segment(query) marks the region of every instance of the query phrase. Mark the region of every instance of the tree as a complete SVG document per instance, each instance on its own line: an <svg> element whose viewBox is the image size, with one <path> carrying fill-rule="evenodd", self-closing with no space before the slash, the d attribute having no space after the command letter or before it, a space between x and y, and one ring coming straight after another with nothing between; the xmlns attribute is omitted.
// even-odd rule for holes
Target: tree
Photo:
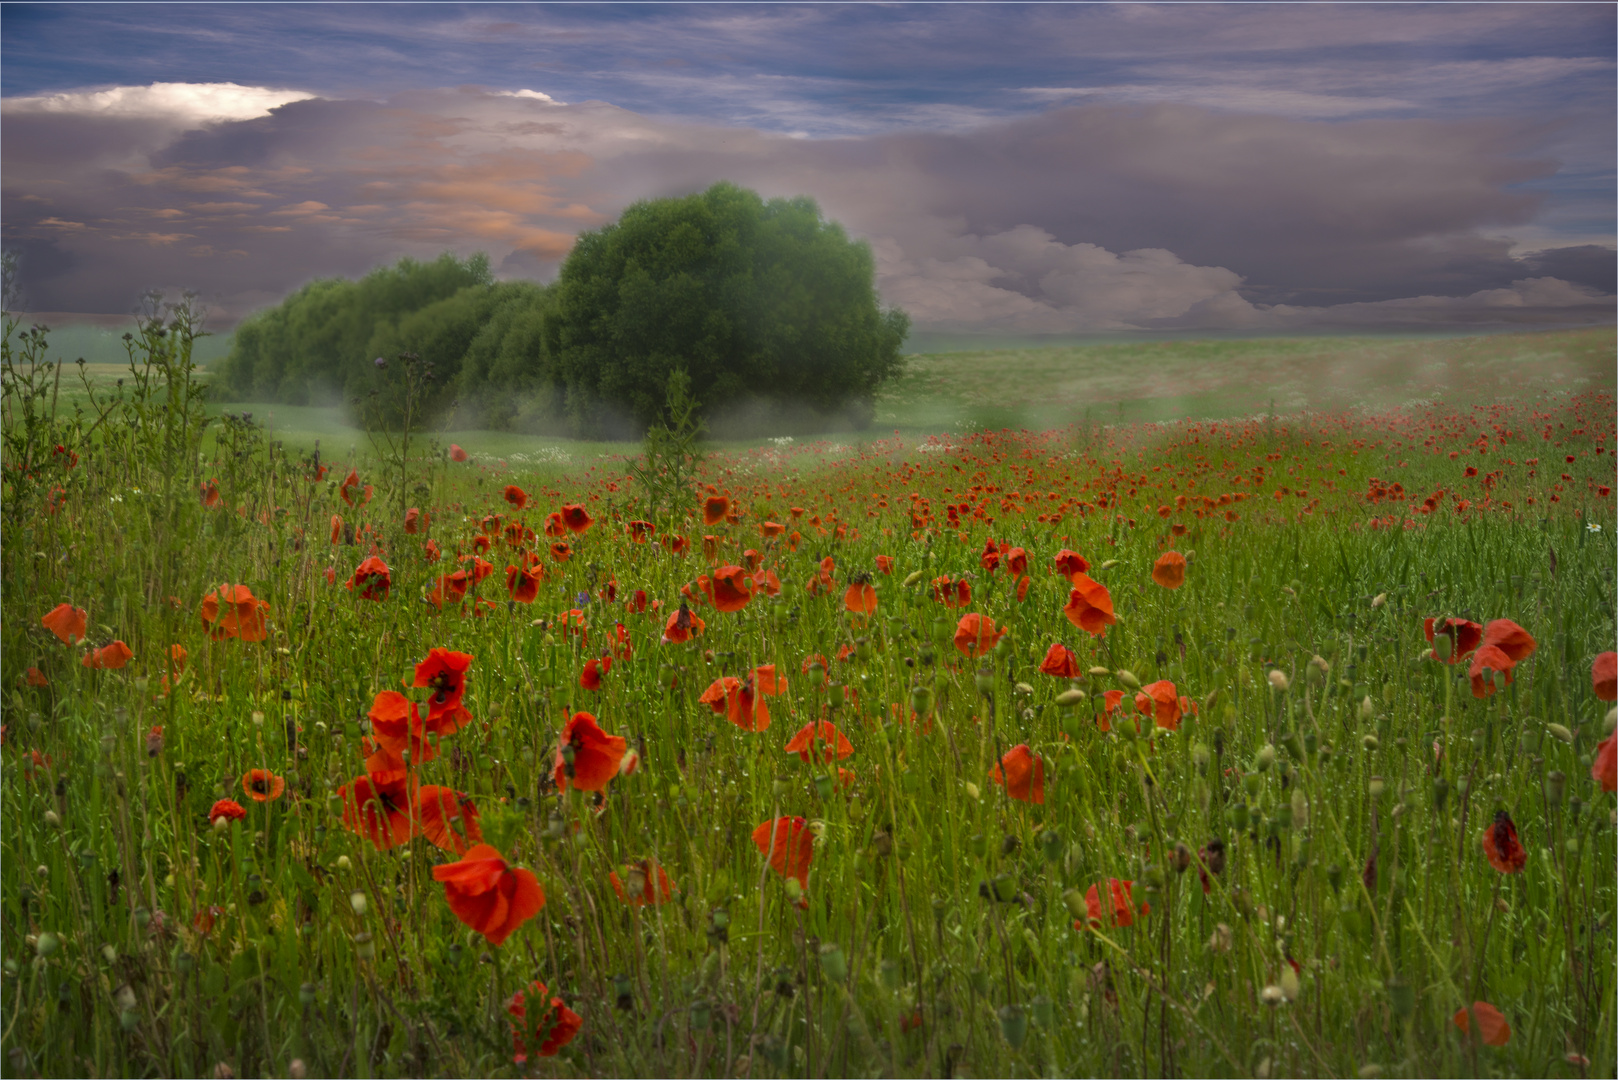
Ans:
<svg viewBox="0 0 1618 1080"><path fill-rule="evenodd" d="M880 309L874 287L874 264L868 244L850 241L839 224L823 220L815 202L807 197L768 200L729 183L720 183L697 195L637 202L615 224L581 235L561 270L543 327L548 379L557 390L557 403L579 435L629 434L668 420L663 393L674 370L684 370L705 419L763 404L775 417L805 407L822 420L840 413L868 423L877 387L902 369L901 348L909 323L903 311Z"/></svg>

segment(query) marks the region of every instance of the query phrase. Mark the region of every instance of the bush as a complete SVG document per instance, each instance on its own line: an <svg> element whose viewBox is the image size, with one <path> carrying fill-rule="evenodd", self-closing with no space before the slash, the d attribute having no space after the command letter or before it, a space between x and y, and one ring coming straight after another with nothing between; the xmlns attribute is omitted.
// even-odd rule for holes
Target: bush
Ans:
<svg viewBox="0 0 1618 1080"><path fill-rule="evenodd" d="M666 420L663 391L673 370L686 370L704 418L733 428L739 416L772 425L797 411L818 424L842 417L862 427L869 422L875 390L901 369L907 315L878 306L871 252L866 243L850 241L839 224L823 220L809 197L769 200L727 182L699 194L636 203L615 224L581 235L560 272L553 309L543 319L549 381L557 390L557 404L579 436L634 435Z"/></svg>

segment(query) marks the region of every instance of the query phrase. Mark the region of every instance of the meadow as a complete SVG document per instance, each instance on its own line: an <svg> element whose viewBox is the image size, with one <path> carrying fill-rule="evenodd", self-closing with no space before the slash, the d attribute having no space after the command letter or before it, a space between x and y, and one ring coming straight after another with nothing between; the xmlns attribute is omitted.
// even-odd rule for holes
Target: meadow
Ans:
<svg viewBox="0 0 1618 1080"><path fill-rule="evenodd" d="M99 373L64 398L46 343L8 323L4 426L0 1045L9 1075L393 1076L1612 1075L1615 1069L1614 448L1618 443L1610 329L1437 341L1187 342L925 355L880 406L877 435L712 445L681 510L654 518L632 468L636 448L452 431L373 439L326 415L207 403L183 317L143 326L135 370Z"/></svg>

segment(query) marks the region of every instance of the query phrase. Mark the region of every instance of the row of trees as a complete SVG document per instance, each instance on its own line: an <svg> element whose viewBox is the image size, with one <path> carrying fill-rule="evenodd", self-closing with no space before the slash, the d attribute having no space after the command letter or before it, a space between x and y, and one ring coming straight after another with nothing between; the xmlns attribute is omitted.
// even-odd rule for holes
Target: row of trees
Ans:
<svg viewBox="0 0 1618 1080"><path fill-rule="evenodd" d="M764 200L755 193L723 182L698 195L636 203L615 224L581 235L553 285L493 281L487 257L406 260L357 280L314 281L280 305L244 320L216 381L222 393L241 399L304 404L332 397L387 403L389 381L374 359L414 353L439 390L429 397L427 421L505 429L558 430L585 437L636 437L652 425L666 423L670 377L683 371L703 418L716 429L803 429L837 421L868 422L876 389L900 370L908 318L878 305L870 249L850 239L807 198Z"/></svg>

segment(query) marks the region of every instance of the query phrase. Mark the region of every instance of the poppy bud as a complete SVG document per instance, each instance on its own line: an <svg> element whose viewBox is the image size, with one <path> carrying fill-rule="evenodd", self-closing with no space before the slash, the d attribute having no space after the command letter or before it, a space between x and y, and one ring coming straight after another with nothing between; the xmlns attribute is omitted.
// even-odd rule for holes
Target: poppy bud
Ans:
<svg viewBox="0 0 1618 1080"><path fill-rule="evenodd" d="M1065 691L1056 697L1055 703L1059 708L1070 709L1086 699L1088 695L1082 690L1074 688Z"/></svg>
<svg viewBox="0 0 1618 1080"><path fill-rule="evenodd" d="M924 575L924 571L918 570L908 575L902 583L902 587L909 588L920 582Z"/></svg>
<svg viewBox="0 0 1618 1080"><path fill-rule="evenodd" d="M1282 1003L1285 998L1284 993L1280 986L1272 984L1264 987L1260 994L1261 1003L1267 1006L1274 1007Z"/></svg>
<svg viewBox="0 0 1618 1080"><path fill-rule="evenodd" d="M1371 799L1378 800L1383 796L1386 786L1384 778L1380 776L1372 776L1368 783L1368 793Z"/></svg>
<svg viewBox="0 0 1618 1080"><path fill-rule="evenodd" d="M349 857L345 855L340 855L336 861L336 865L339 870L346 871L351 870L351 863Z"/></svg>
<svg viewBox="0 0 1618 1080"><path fill-rule="evenodd" d="M1199 742L1194 744L1191 753L1191 758L1193 765L1199 773L1205 775L1210 761L1210 749L1204 744Z"/></svg>
<svg viewBox="0 0 1618 1080"><path fill-rule="evenodd" d="M61 823L59 815L53 810L46 810L44 816L45 825L54 828L60 827Z"/></svg>
<svg viewBox="0 0 1618 1080"><path fill-rule="evenodd" d="M1334 863L1329 865L1326 872L1328 881L1335 894L1340 892L1343 875L1343 870L1340 864Z"/></svg>
<svg viewBox="0 0 1618 1080"><path fill-rule="evenodd" d="M931 688L923 685L918 685L911 690L911 707L917 717L924 719L932 714L935 704L935 694Z"/></svg>
<svg viewBox="0 0 1618 1080"><path fill-rule="evenodd" d="M843 983L846 979L849 972L845 955L838 944L832 943L825 943L820 946L819 955L822 971L827 979L835 983Z"/></svg>
<svg viewBox="0 0 1618 1080"><path fill-rule="evenodd" d="M1362 738L1362 744L1366 750L1371 751L1377 750L1379 746L1379 741L1376 735L1368 734Z"/></svg>
<svg viewBox="0 0 1618 1080"><path fill-rule="evenodd" d="M1123 669L1119 669L1116 673L1116 677L1119 683L1132 690L1141 690L1141 684L1138 678L1130 671Z"/></svg>
<svg viewBox="0 0 1618 1080"><path fill-rule="evenodd" d="M372 960L375 955L375 946L371 932L363 931L354 936L353 940L356 948L356 955L363 960Z"/></svg>
<svg viewBox="0 0 1618 1080"><path fill-rule="evenodd" d="M1046 861L1053 863L1060 861L1065 851L1066 844L1061 834L1053 829L1045 829L1040 833L1039 842L1040 849Z"/></svg>
<svg viewBox="0 0 1618 1080"><path fill-rule="evenodd" d="M1263 778L1261 773L1255 771L1245 773L1243 777L1243 785L1249 797L1256 797L1262 789L1263 783Z"/></svg>
<svg viewBox="0 0 1618 1080"><path fill-rule="evenodd" d="M797 878L793 877L788 877L785 881L785 891L789 901L796 903L802 897L803 889Z"/></svg>
<svg viewBox="0 0 1618 1080"><path fill-rule="evenodd" d="M1374 610L1378 609L1386 603L1388 596L1386 592L1378 594L1371 600L1370 607Z"/></svg>
<svg viewBox="0 0 1618 1080"><path fill-rule="evenodd" d="M1249 810L1245 802L1239 802L1227 808L1227 818L1236 831L1243 831L1247 829L1250 819Z"/></svg>
<svg viewBox="0 0 1618 1080"><path fill-rule="evenodd" d="M1260 771L1266 771L1274 765L1277 757L1277 753L1273 744L1266 744L1259 751L1255 759L1255 764Z"/></svg>
<svg viewBox="0 0 1618 1080"><path fill-rule="evenodd" d="M1297 732L1291 731L1282 736L1282 743L1292 758L1296 761L1301 762L1305 761L1305 755L1302 742Z"/></svg>
<svg viewBox="0 0 1618 1080"><path fill-rule="evenodd" d="M830 774L822 774L814 777L814 783L818 797L823 801L830 799L833 793L833 783Z"/></svg>
<svg viewBox="0 0 1618 1080"><path fill-rule="evenodd" d="M1069 912L1077 919L1087 919L1088 910L1084 895L1078 888L1072 887L1063 892L1062 899Z"/></svg>
<svg viewBox="0 0 1618 1080"><path fill-rule="evenodd" d="M355 915L362 916L366 914L368 907L368 901L364 892L357 890L351 893L349 897L350 905Z"/></svg>
<svg viewBox="0 0 1618 1080"><path fill-rule="evenodd" d="M1015 1051L1021 1048L1026 1038L1028 1020L1022 1006L1009 1004L1000 1008L998 1015L1003 1036L1010 1047Z"/></svg>
<svg viewBox="0 0 1618 1080"><path fill-rule="evenodd" d="M1564 799L1566 786L1566 775L1557 769L1545 774L1544 781L1544 786L1546 801L1552 806L1559 806Z"/></svg>
<svg viewBox="0 0 1618 1080"><path fill-rule="evenodd" d="M1566 727L1557 723L1548 723L1545 728L1555 737L1566 744L1572 745L1574 737L1571 731Z"/></svg>
<svg viewBox="0 0 1618 1080"><path fill-rule="evenodd" d="M1119 560L1115 559L1109 559L1102 563L1099 568L1101 570L1106 570L1118 565Z"/></svg>
<svg viewBox="0 0 1618 1080"><path fill-rule="evenodd" d="M1317 653L1309 661L1307 672L1309 680L1317 685L1323 684L1330 669L1329 663Z"/></svg>
<svg viewBox="0 0 1618 1080"><path fill-rule="evenodd" d="M49 957L55 954L60 947L61 942L57 935L47 931L39 935L35 943L36 955L40 957Z"/></svg>
<svg viewBox="0 0 1618 1080"><path fill-rule="evenodd" d="M307 1006L312 1004L316 1001L318 993L318 987L314 984L309 982L305 982L300 985L299 992L299 999L301 1004Z"/></svg>
<svg viewBox="0 0 1618 1080"><path fill-rule="evenodd" d="M1358 710L1358 717L1363 722L1368 722L1374 717L1374 706L1370 695L1365 695L1360 704Z"/></svg>
<svg viewBox="0 0 1618 1080"><path fill-rule="evenodd" d="M1446 805L1450 786L1446 778L1439 776L1433 782L1433 796L1435 809L1442 813Z"/></svg>
<svg viewBox="0 0 1618 1080"><path fill-rule="evenodd" d="M994 670L986 664L977 669L974 678L974 684L978 691L986 695L992 694L995 684Z"/></svg>
<svg viewBox="0 0 1618 1080"><path fill-rule="evenodd" d="M1283 966L1280 978L1280 990L1288 1002L1296 1001L1301 991L1301 986L1299 976L1289 962Z"/></svg>

